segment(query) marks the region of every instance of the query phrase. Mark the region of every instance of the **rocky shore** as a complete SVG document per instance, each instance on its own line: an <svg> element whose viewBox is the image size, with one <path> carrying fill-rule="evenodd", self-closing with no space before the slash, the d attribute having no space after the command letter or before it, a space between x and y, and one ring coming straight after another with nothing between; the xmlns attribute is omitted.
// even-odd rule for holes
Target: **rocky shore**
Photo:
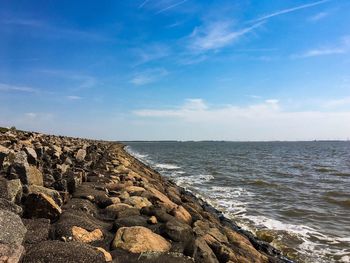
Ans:
<svg viewBox="0 0 350 263"><path fill-rule="evenodd" d="M128 154L121 143L89 140L13 130L0 129L0 262L64 263L69 262L116 262L120 263L139 262L186 263L195 262L212 263L235 262L240 263L257 262L291 262L267 243L256 239L252 234L241 229L212 207L176 185Z"/></svg>

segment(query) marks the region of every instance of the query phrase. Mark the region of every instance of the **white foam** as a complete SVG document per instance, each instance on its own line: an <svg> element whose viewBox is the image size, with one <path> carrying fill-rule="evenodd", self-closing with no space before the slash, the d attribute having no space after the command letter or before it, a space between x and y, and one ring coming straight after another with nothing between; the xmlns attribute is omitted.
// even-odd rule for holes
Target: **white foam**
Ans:
<svg viewBox="0 0 350 263"><path fill-rule="evenodd" d="M173 170L180 169L181 167L171 164L155 164L155 167L161 169L169 170Z"/></svg>

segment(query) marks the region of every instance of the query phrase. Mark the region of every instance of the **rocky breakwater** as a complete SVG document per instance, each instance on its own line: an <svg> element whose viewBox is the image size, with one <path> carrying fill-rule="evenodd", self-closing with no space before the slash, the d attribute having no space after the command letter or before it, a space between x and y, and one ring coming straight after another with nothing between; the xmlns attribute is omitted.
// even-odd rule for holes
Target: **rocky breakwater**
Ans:
<svg viewBox="0 0 350 263"><path fill-rule="evenodd" d="M199 262L203 263L242 262L290 262L268 244L258 240L249 233L242 230L213 208L177 186L126 153L123 149L123 145L116 143L46 135L37 133L4 130L0 134L0 262L57 262L116 262L120 263L137 262L173 262L180 263Z"/></svg>

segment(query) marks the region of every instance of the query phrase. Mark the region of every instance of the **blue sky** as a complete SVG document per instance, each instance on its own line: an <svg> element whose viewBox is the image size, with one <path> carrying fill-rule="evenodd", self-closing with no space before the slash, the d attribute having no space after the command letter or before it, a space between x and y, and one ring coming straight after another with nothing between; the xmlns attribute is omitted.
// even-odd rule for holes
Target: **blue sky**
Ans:
<svg viewBox="0 0 350 263"><path fill-rule="evenodd" d="M193 0L67 1L36 1L2 0L0 8L0 125L57 134L119 140L162 140L166 139L189 140L289 140L346 139L350 137L350 11L350 0L307 1L285 0L274 1L266 0L217 1Z"/></svg>

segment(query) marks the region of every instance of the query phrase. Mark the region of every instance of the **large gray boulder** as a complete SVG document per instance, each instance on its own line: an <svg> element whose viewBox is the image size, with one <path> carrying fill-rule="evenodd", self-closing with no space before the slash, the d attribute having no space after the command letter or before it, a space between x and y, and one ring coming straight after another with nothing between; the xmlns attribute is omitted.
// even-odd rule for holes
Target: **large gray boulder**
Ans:
<svg viewBox="0 0 350 263"><path fill-rule="evenodd" d="M16 203L20 203L22 196L22 185L20 180L18 179L13 180L9 180L0 177L0 198L3 198L11 202Z"/></svg>
<svg viewBox="0 0 350 263"><path fill-rule="evenodd" d="M22 222L21 218L16 214L10 211L4 210L0 210L0 244L12 244L21 245L25 236L26 232L26 228Z"/></svg>

